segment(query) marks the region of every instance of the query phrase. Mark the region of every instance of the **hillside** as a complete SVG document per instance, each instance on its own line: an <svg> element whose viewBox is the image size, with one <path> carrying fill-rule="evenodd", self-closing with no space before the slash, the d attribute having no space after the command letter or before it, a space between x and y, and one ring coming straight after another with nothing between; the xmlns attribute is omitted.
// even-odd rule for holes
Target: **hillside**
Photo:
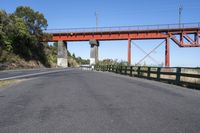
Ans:
<svg viewBox="0 0 200 133"><path fill-rule="evenodd" d="M19 6L21 7L17 7L14 13L8 13L3 10L0 10L0 70L10 69L31 68L52 67L56 67L57 51L57 45L49 46L41 42L42 38L49 35L42 32L47 28L48 24L47 20L41 12L35 11L29 7ZM75 54L73 57L68 51L69 55L68 58L69 62L69 66L77 66L82 63L87 62L88 64L88 60L82 60L80 57L76 59Z"/></svg>

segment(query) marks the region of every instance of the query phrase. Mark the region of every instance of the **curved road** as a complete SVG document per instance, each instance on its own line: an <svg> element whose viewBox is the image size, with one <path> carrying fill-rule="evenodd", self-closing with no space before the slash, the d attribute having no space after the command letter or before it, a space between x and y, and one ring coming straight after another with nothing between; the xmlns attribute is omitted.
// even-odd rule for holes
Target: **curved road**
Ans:
<svg viewBox="0 0 200 133"><path fill-rule="evenodd" d="M16 84L9 87L0 89L0 133L200 133L200 91L192 90L176 86L142 79L127 77L110 73L104 72L83 71L75 69L68 71L41 75Z"/></svg>

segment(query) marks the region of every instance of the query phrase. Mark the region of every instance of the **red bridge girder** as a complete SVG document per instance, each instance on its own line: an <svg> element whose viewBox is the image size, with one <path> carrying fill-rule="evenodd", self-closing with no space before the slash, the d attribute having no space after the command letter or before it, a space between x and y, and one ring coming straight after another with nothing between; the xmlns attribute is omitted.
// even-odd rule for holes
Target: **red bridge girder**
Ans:
<svg viewBox="0 0 200 133"><path fill-rule="evenodd" d="M200 28L190 29L192 28L186 28L184 29L175 29L169 30L171 29L163 30L157 30L137 31L131 31L105 32L88 32L78 33L80 32L72 33L74 32L68 33L52 33L52 38L45 39L43 40L54 41L88 41L91 39L95 39L100 41L113 40L126 40L130 39L134 40L151 39L162 39L171 38L178 46L183 47L200 47L199 37L200 32ZM189 36L193 34L193 38Z"/></svg>
<svg viewBox="0 0 200 133"><path fill-rule="evenodd" d="M107 40L128 40L129 38L132 39L163 39L169 37L165 34L159 33L85 33L83 34L74 33L70 34L53 34L52 41L62 41L60 40L67 41L89 41L91 39L102 40L106 41Z"/></svg>

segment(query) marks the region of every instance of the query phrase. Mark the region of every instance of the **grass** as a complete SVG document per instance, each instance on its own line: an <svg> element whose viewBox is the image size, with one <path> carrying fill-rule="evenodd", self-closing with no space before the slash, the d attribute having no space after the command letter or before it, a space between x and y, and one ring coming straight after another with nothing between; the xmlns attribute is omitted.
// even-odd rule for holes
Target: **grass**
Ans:
<svg viewBox="0 0 200 133"><path fill-rule="evenodd" d="M19 80L6 80L4 81L0 81L0 88L6 87L10 85L14 85L12 84L19 82Z"/></svg>

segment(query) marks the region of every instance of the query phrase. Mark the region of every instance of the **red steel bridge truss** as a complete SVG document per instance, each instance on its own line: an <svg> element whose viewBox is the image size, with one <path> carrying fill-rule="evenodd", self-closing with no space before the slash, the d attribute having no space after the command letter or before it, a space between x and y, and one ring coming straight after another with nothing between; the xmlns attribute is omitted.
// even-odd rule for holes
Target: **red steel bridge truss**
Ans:
<svg viewBox="0 0 200 133"><path fill-rule="evenodd" d="M128 55L127 59L129 64L131 63L131 40L155 39L164 39L165 41L165 66L168 67L170 66L170 39L174 41L178 46L183 48L190 47L200 47L200 41L199 43L200 33L200 23L187 23L183 24L173 24L153 25L135 26L113 27L107 27L85 28L63 29L49 29L44 31L53 35L49 38L45 38L45 41L88 41L92 39L95 39L99 41L114 40L128 40Z"/></svg>

